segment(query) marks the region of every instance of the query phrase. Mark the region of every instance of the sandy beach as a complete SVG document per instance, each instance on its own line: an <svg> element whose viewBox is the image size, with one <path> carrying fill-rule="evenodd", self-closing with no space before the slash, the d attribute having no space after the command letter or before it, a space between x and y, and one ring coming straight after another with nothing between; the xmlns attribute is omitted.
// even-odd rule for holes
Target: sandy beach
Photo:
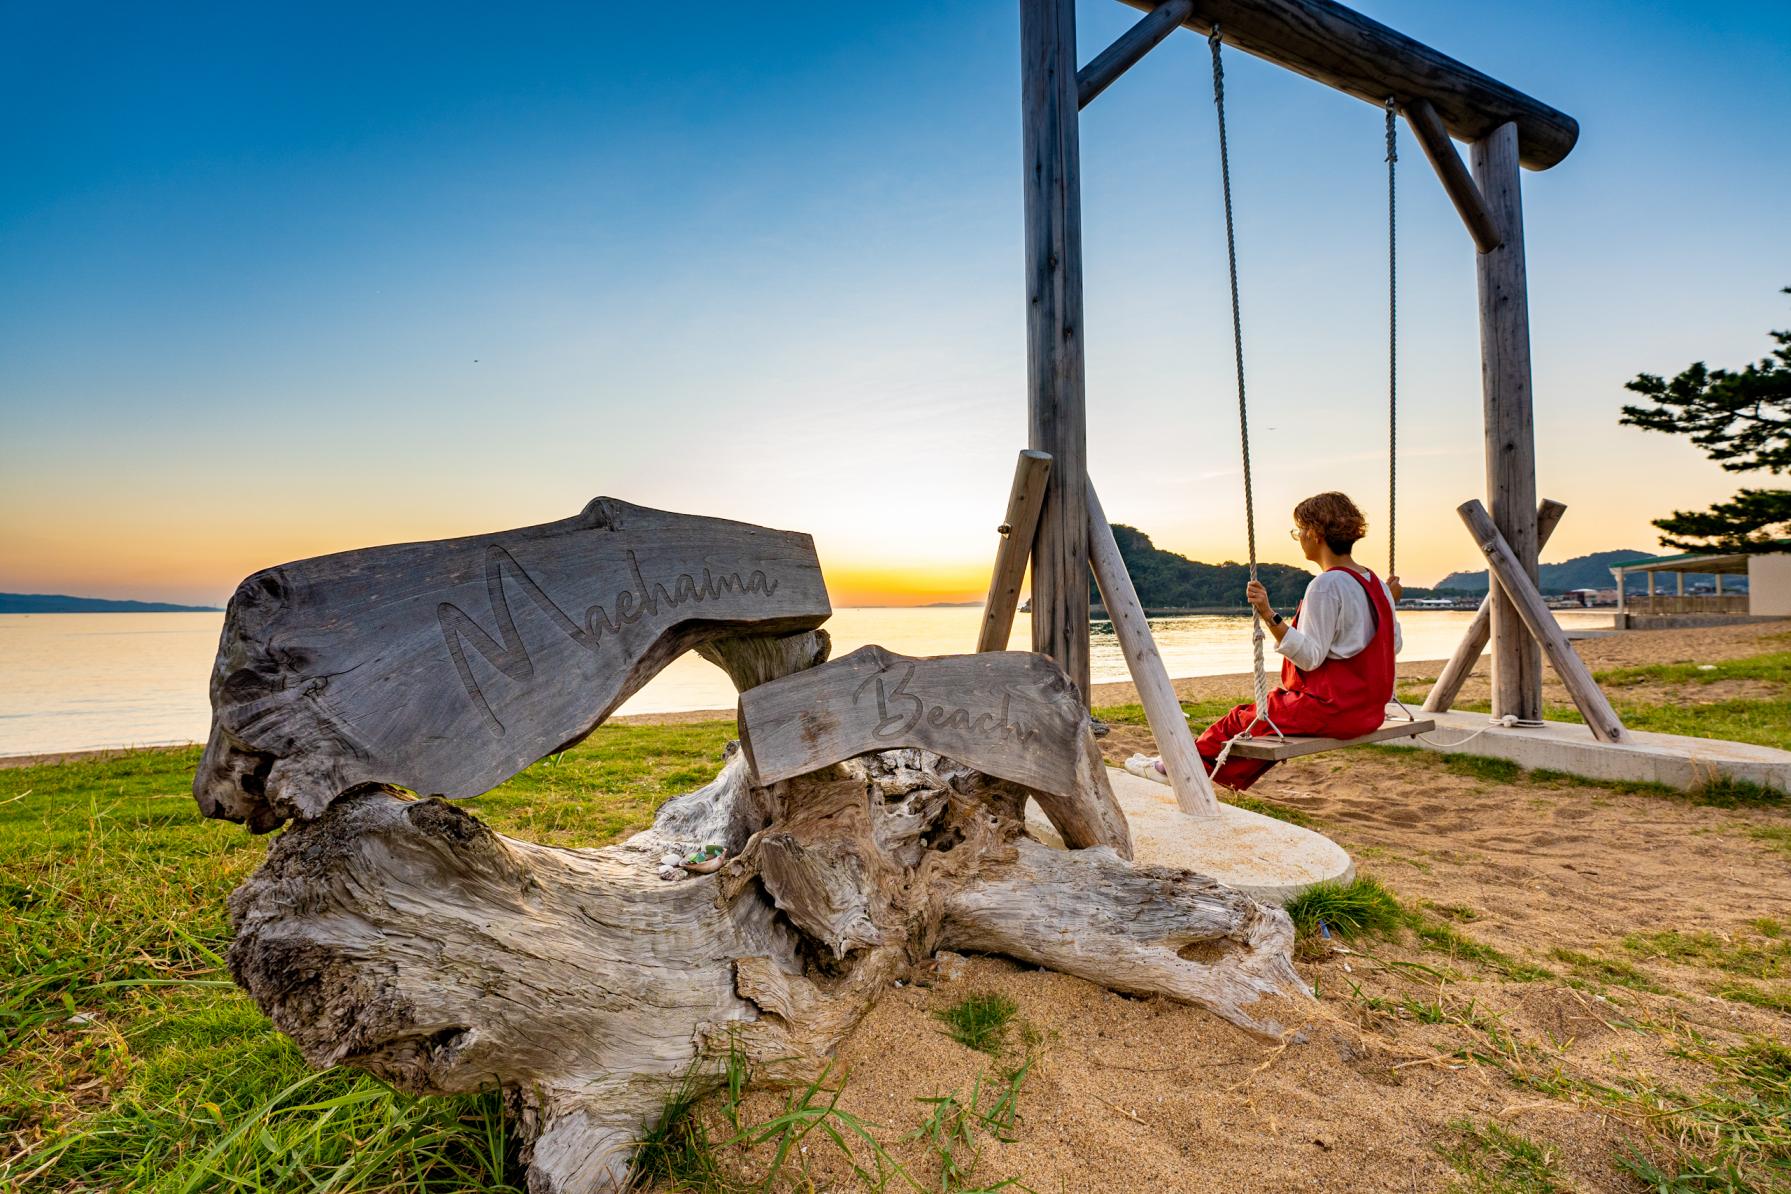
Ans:
<svg viewBox="0 0 1791 1194"><path fill-rule="evenodd" d="M1450 769L1436 755L1358 751L1293 760L1269 774L1250 794L1299 816L1347 848L1363 872L1471 940L1549 973L1520 982L1471 957L1444 957L1410 939L1306 950L1298 968L1321 996L1299 1016L1308 1042L1285 1048L1254 1039L1200 1010L1161 999L1133 1000L1071 977L990 958L970 959L961 977L891 991L841 1050L845 1108L875 1124L911 1124L925 1100L987 1082L991 1059L946 1037L935 1014L972 992L1008 996L1038 1040L1013 1143L983 1144L977 1183L1014 1179L1037 1192L1099 1188L1117 1191L1441 1190L1460 1177L1441 1154L1468 1124L1493 1124L1546 1144L1558 1175L1587 1190L1615 1189L1612 1153L1651 1131L1644 1112L1593 1097L1600 1086L1695 1091L1710 1075L1682 1054L1685 1040L1785 1039L1788 1016L1713 994L1727 971L1649 952L1660 933L1772 952L1758 922L1791 907L1791 855L1749 832L1783 824L1783 813L1714 808L1570 781L1504 783ZM1710 630L1612 635L1577 644L1593 668L1732 659L1783 648L1785 623L1765 623ZM1186 700L1247 696L1248 676L1183 680L1176 686ZM1110 762L1151 745L1144 729L1117 725L1103 744ZM1096 705L1135 701L1130 685L1099 685ZM770 1092L749 1099L749 1114L773 1115L783 1096ZM1526 1090L1513 1072L1570 1092L1557 1098ZM1406 663L1400 675L1413 683L1435 675L1436 664ZM822 1154L815 1174L843 1181L846 1167ZM1482 676L1463 695L1485 697Z"/></svg>

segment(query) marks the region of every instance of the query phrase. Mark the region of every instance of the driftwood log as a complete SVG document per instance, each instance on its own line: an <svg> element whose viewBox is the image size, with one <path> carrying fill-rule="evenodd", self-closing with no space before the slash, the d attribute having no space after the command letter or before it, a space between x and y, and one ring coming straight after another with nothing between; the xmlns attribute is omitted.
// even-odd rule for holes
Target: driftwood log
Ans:
<svg viewBox="0 0 1791 1194"><path fill-rule="evenodd" d="M230 601L211 684L213 725L194 788L202 811L266 832L290 817L318 815L338 794L362 784L392 784L428 795L472 796L490 789L546 755L582 739L637 689L682 652L719 637L798 632L818 627L832 612L810 536L724 520L668 513L599 497L572 519L493 534L357 550L269 568L244 580Z"/></svg>
<svg viewBox="0 0 1791 1194"><path fill-rule="evenodd" d="M927 752L903 749L759 789L736 751L712 785L668 802L649 831L604 850L555 849L506 838L445 800L410 801L387 789L364 789L278 837L264 866L232 896L231 972L315 1065L355 1064L412 1093L454 1093L500 1085L520 1095L533 1192L611 1191L625 1181L634 1143L656 1122L670 1089L738 1048L767 1070L811 1064L835 1047L890 985L939 948L1002 953L1138 995L1159 994L1198 1004L1259 1035L1284 1031L1258 999L1306 992L1289 961L1293 930L1285 914L1191 872L1130 865L1106 847L1058 852L1025 838L1013 789ZM661 856L707 842L725 843L732 857L718 873L667 883L656 876Z"/></svg>
<svg viewBox="0 0 1791 1194"><path fill-rule="evenodd" d="M1078 692L1042 657L987 655L905 662L878 649L826 666L825 632L782 633L790 622L816 621L826 601L806 538L759 531L769 557L746 555L739 526L594 502L600 521L547 528L571 551L582 534L651 524L708 535L677 567L768 579L703 597L702 620L686 623L679 609L621 619L616 671L537 668L518 688L566 690L494 707L507 731L496 737L462 707L458 740L431 742L431 711L447 707L431 683L467 700L446 634L402 636L404 660L375 649L349 684L380 674L419 718L416 744L400 736L404 710L387 710L390 736L338 734L340 706L292 693L320 680L315 643L379 644L328 617L330 609L413 627L416 601L461 602L466 594L446 586L424 595L331 557L347 591L322 582L318 562L272 570L279 583L232 610L221 649L213 743L194 786L203 809L260 827L290 818L263 865L232 896L231 973L314 1065L356 1065L418 1095L503 1088L518 1112L533 1192L564 1194L619 1190L638 1142L682 1082L708 1082L735 1049L771 1077L809 1074L892 984L940 948L1003 953L1139 995L1159 994L1201 1005L1251 1033L1282 1037L1275 997L1309 994L1289 962L1294 931L1286 915L1192 872L1135 866L1103 772L1062 784L1051 777L1098 763ZM1038 681L1037 735L997 734L974 767L916 746L878 750L763 783L733 744L714 782L662 805L651 828L615 847L561 850L504 837L444 798L417 798L393 786L421 773L458 778L413 790L453 792L521 769L515 758L581 736L690 638L749 694L821 677L819 701L835 690L826 677L874 663L872 682L893 662L929 672ZM564 593L587 594L609 556L593 548L580 574L523 545L503 547L557 609ZM261 722L243 714L229 666L255 666L270 720L317 731L311 738L256 736ZM1101 845L1053 851L1025 836L1024 803L1043 792L1053 818ZM518 634L532 662L583 663L583 655L538 653L557 621L524 585L543 622ZM714 843L727 852L716 872L667 881L668 861ZM507 573L478 577L489 539L456 556L495 606L510 592ZM669 565L638 539L627 556L645 590ZM219 752L243 758L266 751L271 765L218 766ZM754 718L763 742L778 738L776 719ZM926 688L968 710L969 692ZM775 596L789 603L771 610L739 604ZM256 639L254 627L291 630Z"/></svg>
<svg viewBox="0 0 1791 1194"><path fill-rule="evenodd" d="M742 692L738 708L740 740L756 782L768 783L797 777L864 754L901 747L920 747L1022 787L1035 799L1066 845L1075 848L1106 845L1128 860L1133 852L1124 813L1114 797L1081 695L1053 660L1028 652L988 652L916 659L869 645L839 659Z"/></svg>

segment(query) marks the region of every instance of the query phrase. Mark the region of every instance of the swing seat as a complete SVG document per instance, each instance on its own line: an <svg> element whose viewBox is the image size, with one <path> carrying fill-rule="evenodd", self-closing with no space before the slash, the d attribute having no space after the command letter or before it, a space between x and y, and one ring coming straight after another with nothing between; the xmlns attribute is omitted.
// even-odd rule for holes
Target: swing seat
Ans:
<svg viewBox="0 0 1791 1194"><path fill-rule="evenodd" d="M1437 725L1431 718L1408 720L1402 718L1388 718L1380 728L1364 735L1346 739L1306 736L1290 736L1280 739L1270 736L1235 742L1230 751L1230 757L1275 762L1326 751L1416 736L1433 731Z"/></svg>

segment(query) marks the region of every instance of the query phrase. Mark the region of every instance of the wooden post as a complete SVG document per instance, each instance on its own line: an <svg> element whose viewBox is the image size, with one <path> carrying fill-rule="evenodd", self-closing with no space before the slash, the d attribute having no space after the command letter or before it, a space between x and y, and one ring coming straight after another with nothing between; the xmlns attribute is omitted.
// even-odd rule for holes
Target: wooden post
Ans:
<svg viewBox="0 0 1791 1194"><path fill-rule="evenodd" d="M1109 614L1181 811L1193 817L1218 817L1218 803L1187 722L1148 627L1147 619L1092 484L1086 486L1092 561L1101 596Z"/></svg>
<svg viewBox="0 0 1791 1194"><path fill-rule="evenodd" d="M1484 253L1497 248L1502 242L1502 235L1479 190L1462 161L1441 118L1428 100L1418 99L1405 106L1404 111L1409 124L1444 188L1474 240L1478 251Z"/></svg>
<svg viewBox="0 0 1791 1194"><path fill-rule="evenodd" d="M1441 672L1423 704L1425 712L1443 712L1451 708L1463 685L1484 651L1490 638L1490 610L1494 585L1489 574L1489 591L1451 658ZM1539 547L1545 545L1567 509L1565 504L1545 499L1539 506L1537 515Z"/></svg>
<svg viewBox="0 0 1791 1194"><path fill-rule="evenodd" d="M1079 183L1078 98L1074 0L1021 0L1021 64L1028 352L1029 447L1052 455L1054 463L1046 483L1044 505L1032 552L1032 648L1055 659L1088 701L1090 675L1083 329L1083 289Z"/></svg>
<svg viewBox="0 0 1791 1194"><path fill-rule="evenodd" d="M1624 569L1616 568L1612 570L1617 584L1617 616L1615 625L1619 629L1625 628L1624 620L1627 612L1626 595L1626 574Z"/></svg>
<svg viewBox="0 0 1791 1194"><path fill-rule="evenodd" d="M1685 593L1685 574L1683 571L1675 572L1676 580L1676 595L1682 598ZM1721 590L1720 585L1720 573L1717 585L1717 591L1720 595Z"/></svg>
<svg viewBox="0 0 1791 1194"><path fill-rule="evenodd" d="M1628 741L1628 733L1584 664L1566 638L1532 580L1482 504L1474 499L1457 508L1488 562L1491 577L1510 600L1530 635L1547 651L1551 665L1568 690L1594 736L1608 743Z"/></svg>
<svg viewBox="0 0 1791 1194"><path fill-rule="evenodd" d="M1161 6L1148 13L1078 73L1078 106L1085 107L1153 48L1164 40L1193 14L1194 0L1167 0Z"/></svg>
<svg viewBox="0 0 1791 1194"><path fill-rule="evenodd" d="M1019 454L1004 519L1000 529L1001 536L976 648L978 652L1003 651L1007 649L1020 592L1044 497L1044 487L1052 466L1049 453L1023 449Z"/></svg>
<svg viewBox="0 0 1791 1194"><path fill-rule="evenodd" d="M1527 580L1534 584L1539 574L1531 366L1517 128L1509 122L1473 145L1473 168L1478 188L1504 237L1501 246L1476 258L1481 335L1487 487L1490 514ZM1521 723L1541 722L1541 653L1506 590L1491 588L1492 711L1495 718L1514 714Z"/></svg>

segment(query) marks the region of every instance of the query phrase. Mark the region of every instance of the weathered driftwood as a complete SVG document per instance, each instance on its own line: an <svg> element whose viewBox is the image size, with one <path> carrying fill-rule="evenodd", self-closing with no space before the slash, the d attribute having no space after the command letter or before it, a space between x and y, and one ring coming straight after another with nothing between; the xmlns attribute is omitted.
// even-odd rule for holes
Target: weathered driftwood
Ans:
<svg viewBox="0 0 1791 1194"><path fill-rule="evenodd" d="M1015 789L926 752L903 749L760 789L737 755L710 786L667 803L650 831L608 849L560 850L505 838L443 800L410 801L385 788L360 789L277 838L265 865L232 896L231 971L313 1064L355 1064L413 1093L447 1093L502 1086L520 1101L533 1191L567 1193L618 1189L636 1142L660 1115L667 1094L686 1074L709 1075L729 1049L740 1049L770 1071L809 1064L834 1047L889 985L937 948L998 951L1140 995L1159 994L1202 1005L1253 1033L1282 1034L1262 997L1306 993L1289 960L1293 929L1285 914L1189 872L1130 866L1107 848L1054 852L1024 838ZM727 845L731 857L719 873L668 884L655 876L661 854L710 841Z"/></svg>
<svg viewBox="0 0 1791 1194"><path fill-rule="evenodd" d="M1071 848L1106 844L1128 859L1132 849L1125 816L1113 796L1090 719L1078 692L1054 661L1030 652L989 652L915 659L869 645L831 662L743 692L738 703L741 743L757 781L774 784L873 751L904 747L922 747L1029 790Z"/></svg>
<svg viewBox="0 0 1791 1194"><path fill-rule="evenodd" d="M557 748L578 741L680 652L721 636L809 631L831 611L810 536L724 520L674 514L598 497L573 519L489 535L364 549L281 565L245 579L230 603L212 680L213 725L194 791L203 811L266 831L292 816L315 816L343 791L378 782L455 798L484 792Z"/></svg>

